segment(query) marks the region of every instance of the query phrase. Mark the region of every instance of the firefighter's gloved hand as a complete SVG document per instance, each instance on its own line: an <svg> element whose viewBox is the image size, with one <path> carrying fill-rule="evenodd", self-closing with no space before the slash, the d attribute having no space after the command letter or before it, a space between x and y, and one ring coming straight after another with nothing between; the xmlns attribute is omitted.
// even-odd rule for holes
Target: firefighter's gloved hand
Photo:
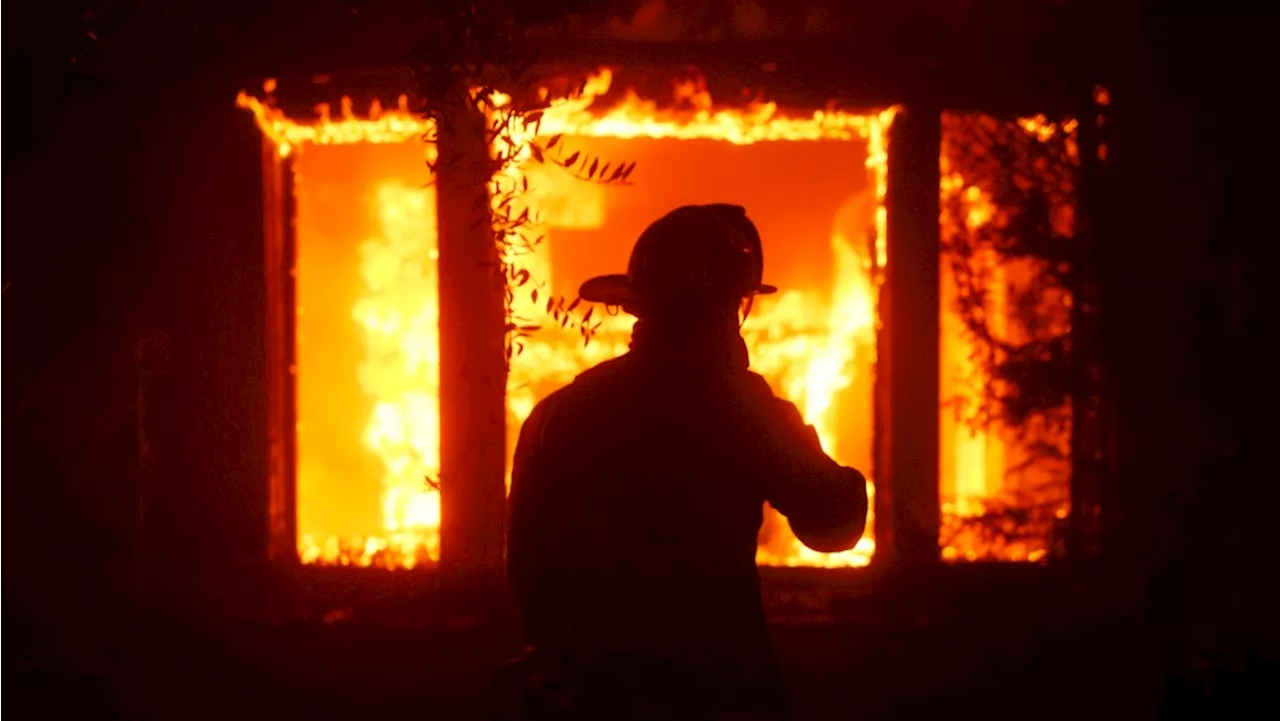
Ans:
<svg viewBox="0 0 1280 721"><path fill-rule="evenodd" d="M815 427L806 423L797 407L792 403L774 395L761 377L753 389L753 418L749 421L758 433L759 468L766 469L769 503L786 517L796 537L809 548L822 552L840 552L854 547L864 531L868 502L865 477L855 469L844 467L827 455Z"/></svg>

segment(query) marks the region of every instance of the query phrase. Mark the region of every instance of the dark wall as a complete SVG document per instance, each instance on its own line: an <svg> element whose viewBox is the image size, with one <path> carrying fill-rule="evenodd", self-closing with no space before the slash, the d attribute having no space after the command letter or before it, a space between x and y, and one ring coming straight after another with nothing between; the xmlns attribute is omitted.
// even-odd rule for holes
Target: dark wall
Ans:
<svg viewBox="0 0 1280 721"><path fill-rule="evenodd" d="M191 589L196 579L256 553L264 546L263 491L261 210L257 131L232 102L249 75L228 48L180 23L165 24L152 15L123 26L88 70L69 68L64 41L79 17L29 22L27 37L6 48L6 65L46 108L11 106L4 171L5 241L3 446L9 502L4 520L6 620L16 613L31 621L32 641L62 650L110 647L83 641L116 632L143 588Z"/></svg>
<svg viewBox="0 0 1280 721"><path fill-rule="evenodd" d="M1214 694L1228 694L1276 671L1276 590L1263 569L1274 566L1277 489L1271 457L1276 383L1270 346L1277 328L1264 298L1274 224L1268 209L1275 184L1261 169L1274 167L1275 150L1240 109L1258 94L1264 46L1258 18L1240 3L1214 5L1166 2L1143 6L1100 3L1109 42L1097 60L1108 65L1115 104L1108 127L1112 164L1100 221L1107 224L1103 259L1109 381L1114 403L1110 415L1113 470L1108 491L1114 584L1138 589L1154 627L1175 696L1170 709L1194 715L1204 709L1195 705Z"/></svg>
<svg viewBox="0 0 1280 721"><path fill-rule="evenodd" d="M4 56L9 104L3 172L5 211L3 425L8 504L4 526L6 619L24 620L24 643L53 659L112 649L144 596L173 611L219 604L250 579L266 552L264 333L260 137L249 115L233 106L237 90L258 88L266 76L307 77L314 72L391 66L412 43L429 2L239 2L222 3L69 2L38 4L15 12Z"/></svg>
<svg viewBox="0 0 1280 721"><path fill-rule="evenodd" d="M6 591L22 579L40 579L32 591L54 593L61 583L88 583L109 568L115 586L144 542L161 558L194 572L204 565L242 556L260 542L261 489L254 487L261 466L261 226L257 133L232 105L236 84L211 74L96 91L76 100L56 122L48 142L5 171L6 249L15 248L5 268L5 358L4 439L11 505L5 532L13 560L5 579ZM152 471L143 474L144 453Z"/></svg>

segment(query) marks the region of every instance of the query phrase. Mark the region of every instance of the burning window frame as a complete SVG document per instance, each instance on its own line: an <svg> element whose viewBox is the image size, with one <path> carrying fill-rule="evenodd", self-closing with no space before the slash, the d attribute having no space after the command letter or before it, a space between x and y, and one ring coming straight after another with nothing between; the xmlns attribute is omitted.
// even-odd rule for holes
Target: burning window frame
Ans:
<svg viewBox="0 0 1280 721"><path fill-rule="evenodd" d="M876 459L873 470L879 484L874 506L876 547L873 566L936 564L943 560L938 428L939 384L939 346L938 265L893 260L940 255L940 223L919 222L921 218L940 217L942 107L909 102L860 116L882 120L878 156L875 279L879 294L874 446ZM429 123L411 114L407 97L402 95L395 110L385 111L375 101L368 115L356 117L351 99L342 98L340 121L331 119L325 106L314 123L295 122L275 106L271 82L264 102L242 94L238 104L252 111L263 136L263 177L267 290L268 410L270 555L277 563L298 563L297 499L296 319L291 311L296 293L296 238L292 159L295 149L310 144L339 144L355 142L406 142L429 134ZM1087 503L1096 516L1096 491L1078 497L1074 471L1070 481L1073 509ZM573 135L574 126L555 129Z"/></svg>

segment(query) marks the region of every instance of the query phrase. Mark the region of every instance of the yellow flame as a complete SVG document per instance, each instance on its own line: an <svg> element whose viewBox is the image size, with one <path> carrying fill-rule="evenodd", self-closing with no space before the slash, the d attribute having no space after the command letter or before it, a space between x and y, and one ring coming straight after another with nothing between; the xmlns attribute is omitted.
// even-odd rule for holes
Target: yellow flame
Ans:
<svg viewBox="0 0 1280 721"><path fill-rule="evenodd" d="M836 434L833 398L851 384L858 352L874 361L876 270L884 265L887 132L896 108L865 115L822 110L803 117L783 117L772 102L741 110L712 111L709 99L686 87L694 111L664 110L629 91L621 104L597 114L589 109L595 97L608 91L613 76L606 69L588 80L581 96L553 101L533 128L515 128L514 139L528 158L528 143L536 136L568 135L577 137L711 139L740 144L785 140L866 140L869 148L867 165L875 191L875 262L864 260L853 239L837 232L830 238L835 274L832 293L826 299L796 289L762 301L743 327L756 369L772 381L780 395L796 402L827 448L835 448ZM523 352L513 360L508 393L509 407L517 423L522 421L546 390L570 381L582 369L623 352L631 321L607 316L594 341L585 348L574 331L553 327L526 341ZM761 547L757 556L760 564L837 566L866 565L874 553L874 539L869 531L855 549L841 554L821 554L806 548L790 534L784 542ZM544 248L518 259L535 277L550 281L549 255ZM516 164L498 183L517 188L522 168ZM519 294L515 311L536 315L538 309ZM499 139L494 152L511 152ZM582 184L583 192L591 192L592 186Z"/></svg>
<svg viewBox="0 0 1280 721"><path fill-rule="evenodd" d="M438 537L429 531L440 526L440 501L438 492L431 489L425 479L438 477L440 460L438 298L435 197L432 191L387 184L378 190L383 236L361 245L361 270L367 293L353 309L353 316L365 330L366 358L359 370L360 385L376 402L363 442L384 461L383 512L385 527L393 542L406 550L423 546L431 560L438 560ZM415 559L417 554L403 553L407 559Z"/></svg>

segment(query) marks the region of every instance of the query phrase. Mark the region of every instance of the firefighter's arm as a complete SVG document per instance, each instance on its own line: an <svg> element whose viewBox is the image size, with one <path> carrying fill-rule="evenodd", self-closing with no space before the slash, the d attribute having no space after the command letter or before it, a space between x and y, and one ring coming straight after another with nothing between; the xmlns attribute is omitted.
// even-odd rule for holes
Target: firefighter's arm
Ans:
<svg viewBox="0 0 1280 721"><path fill-rule="evenodd" d="M787 518L796 537L809 548L822 552L839 552L854 548L865 530L868 501L865 477L857 470L840 465L826 454L815 429L805 423L797 408L785 400L774 398L767 428L769 440L765 443L771 456L772 478L767 491L770 504Z"/></svg>

